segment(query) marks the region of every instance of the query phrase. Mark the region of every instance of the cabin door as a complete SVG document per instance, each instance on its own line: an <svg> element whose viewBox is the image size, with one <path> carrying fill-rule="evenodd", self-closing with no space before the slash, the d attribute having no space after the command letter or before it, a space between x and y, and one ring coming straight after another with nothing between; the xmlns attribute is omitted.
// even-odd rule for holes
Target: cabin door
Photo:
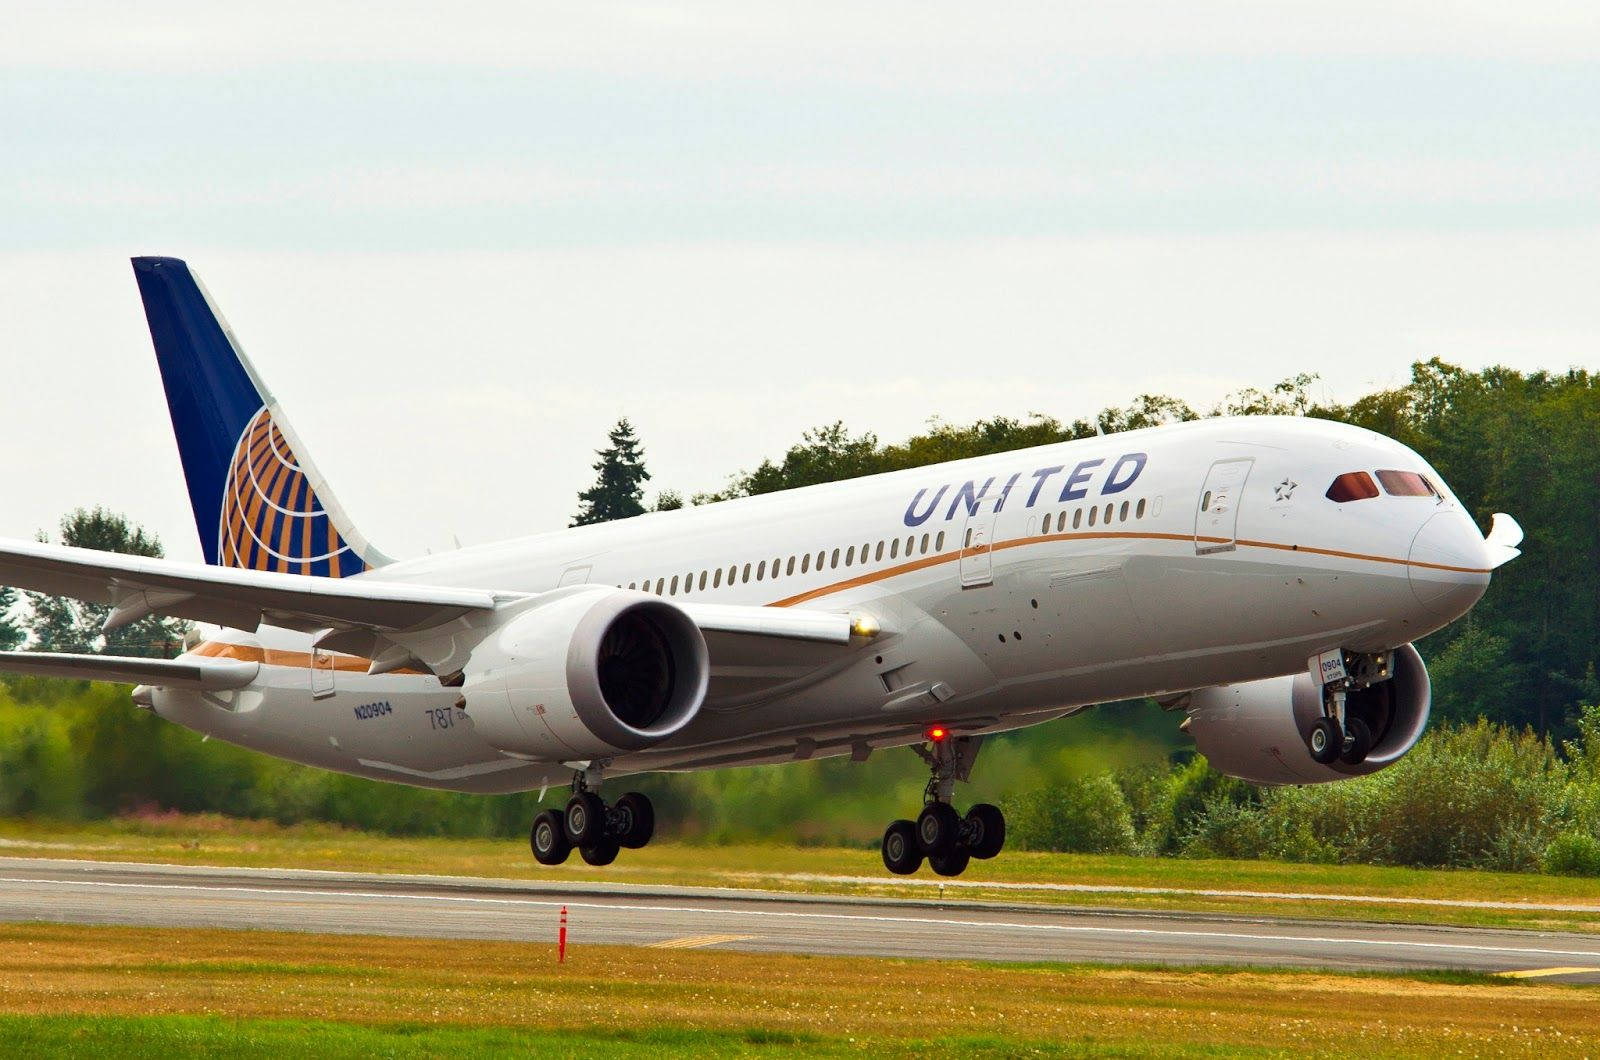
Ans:
<svg viewBox="0 0 1600 1060"><path fill-rule="evenodd" d="M1195 547L1197 555L1235 550L1238 509L1244 486L1254 459L1245 457L1215 461L1207 474L1197 504L1195 531Z"/></svg>
<svg viewBox="0 0 1600 1060"><path fill-rule="evenodd" d="M1000 496L983 498L967 516L960 555L960 582L963 589L990 585L993 581L993 540Z"/></svg>

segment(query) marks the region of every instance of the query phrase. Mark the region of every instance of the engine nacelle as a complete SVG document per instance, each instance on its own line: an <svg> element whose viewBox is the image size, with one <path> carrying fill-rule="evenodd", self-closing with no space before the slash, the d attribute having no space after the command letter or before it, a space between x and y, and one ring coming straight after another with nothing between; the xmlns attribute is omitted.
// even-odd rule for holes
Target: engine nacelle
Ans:
<svg viewBox="0 0 1600 1060"><path fill-rule="evenodd" d="M682 730L696 717L706 692L709 676L708 652L701 631L680 609L649 594L608 588L585 587L551 592L511 618L473 650L463 673L464 706L478 736L502 751L543 761L586 761L651 746Z"/></svg>
<svg viewBox="0 0 1600 1060"><path fill-rule="evenodd" d="M1361 718L1373 733L1373 746L1366 760L1354 766L1339 760L1323 766L1312 759L1307 742L1312 727L1322 715L1321 694L1308 673L1203 689L1192 694L1187 729L1211 765L1225 774L1259 784L1281 785L1330 782L1371 774L1395 763L1415 746L1427 725L1431 702L1431 686L1424 663L1415 648L1408 644L1394 651L1394 677L1348 693L1346 715Z"/></svg>

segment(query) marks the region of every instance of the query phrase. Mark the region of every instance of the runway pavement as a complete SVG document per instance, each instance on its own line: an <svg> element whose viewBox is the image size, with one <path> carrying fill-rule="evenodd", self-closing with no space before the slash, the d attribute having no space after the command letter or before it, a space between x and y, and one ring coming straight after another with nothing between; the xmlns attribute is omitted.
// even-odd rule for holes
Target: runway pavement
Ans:
<svg viewBox="0 0 1600 1060"><path fill-rule="evenodd" d="M0 920L252 929L539 941L554 941L559 908L568 907L570 944L624 944L677 948L718 947L763 951L1029 961L1157 962L1170 964L1259 965L1385 970L1440 968L1522 973L1568 982L1600 982L1600 935L1203 914L1136 912L1050 905L813 895L727 889L523 881L266 869L212 868L0 857Z"/></svg>

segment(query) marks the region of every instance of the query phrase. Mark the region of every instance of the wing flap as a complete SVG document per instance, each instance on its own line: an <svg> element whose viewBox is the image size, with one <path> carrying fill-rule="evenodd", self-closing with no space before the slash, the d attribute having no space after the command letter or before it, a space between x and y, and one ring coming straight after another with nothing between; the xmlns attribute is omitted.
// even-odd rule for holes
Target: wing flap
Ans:
<svg viewBox="0 0 1600 1060"><path fill-rule="evenodd" d="M0 652L0 671L30 676L60 678L211 691L222 691L243 687L255 680L260 668L259 663L226 659L192 658L169 660L55 653Z"/></svg>

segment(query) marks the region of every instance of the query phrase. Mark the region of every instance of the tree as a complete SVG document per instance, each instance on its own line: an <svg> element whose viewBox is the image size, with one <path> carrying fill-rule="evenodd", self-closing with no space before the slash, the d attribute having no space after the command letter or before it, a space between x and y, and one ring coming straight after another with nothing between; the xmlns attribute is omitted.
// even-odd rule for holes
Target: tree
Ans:
<svg viewBox="0 0 1600 1060"><path fill-rule="evenodd" d="M176 653L188 628L185 622L151 616L107 633L101 629L111 610L110 606L28 592L32 612L25 621L36 651L94 653L151 657L169 657ZM67 546L153 558L165 556L158 538L119 515L98 506L92 510L79 508L62 519L60 526L61 542ZM39 540L48 542L48 535L41 530Z"/></svg>
<svg viewBox="0 0 1600 1060"><path fill-rule="evenodd" d="M643 485L651 476L644 466L644 453L629 421L624 416L609 432L610 447L596 452L600 459L592 466L598 475L595 485L579 494L580 508L571 525L579 526L633 517L644 513Z"/></svg>
<svg viewBox="0 0 1600 1060"><path fill-rule="evenodd" d="M18 601L17 590L10 588L0 588L0 650L8 651L17 649L25 639L26 633L14 612Z"/></svg>

